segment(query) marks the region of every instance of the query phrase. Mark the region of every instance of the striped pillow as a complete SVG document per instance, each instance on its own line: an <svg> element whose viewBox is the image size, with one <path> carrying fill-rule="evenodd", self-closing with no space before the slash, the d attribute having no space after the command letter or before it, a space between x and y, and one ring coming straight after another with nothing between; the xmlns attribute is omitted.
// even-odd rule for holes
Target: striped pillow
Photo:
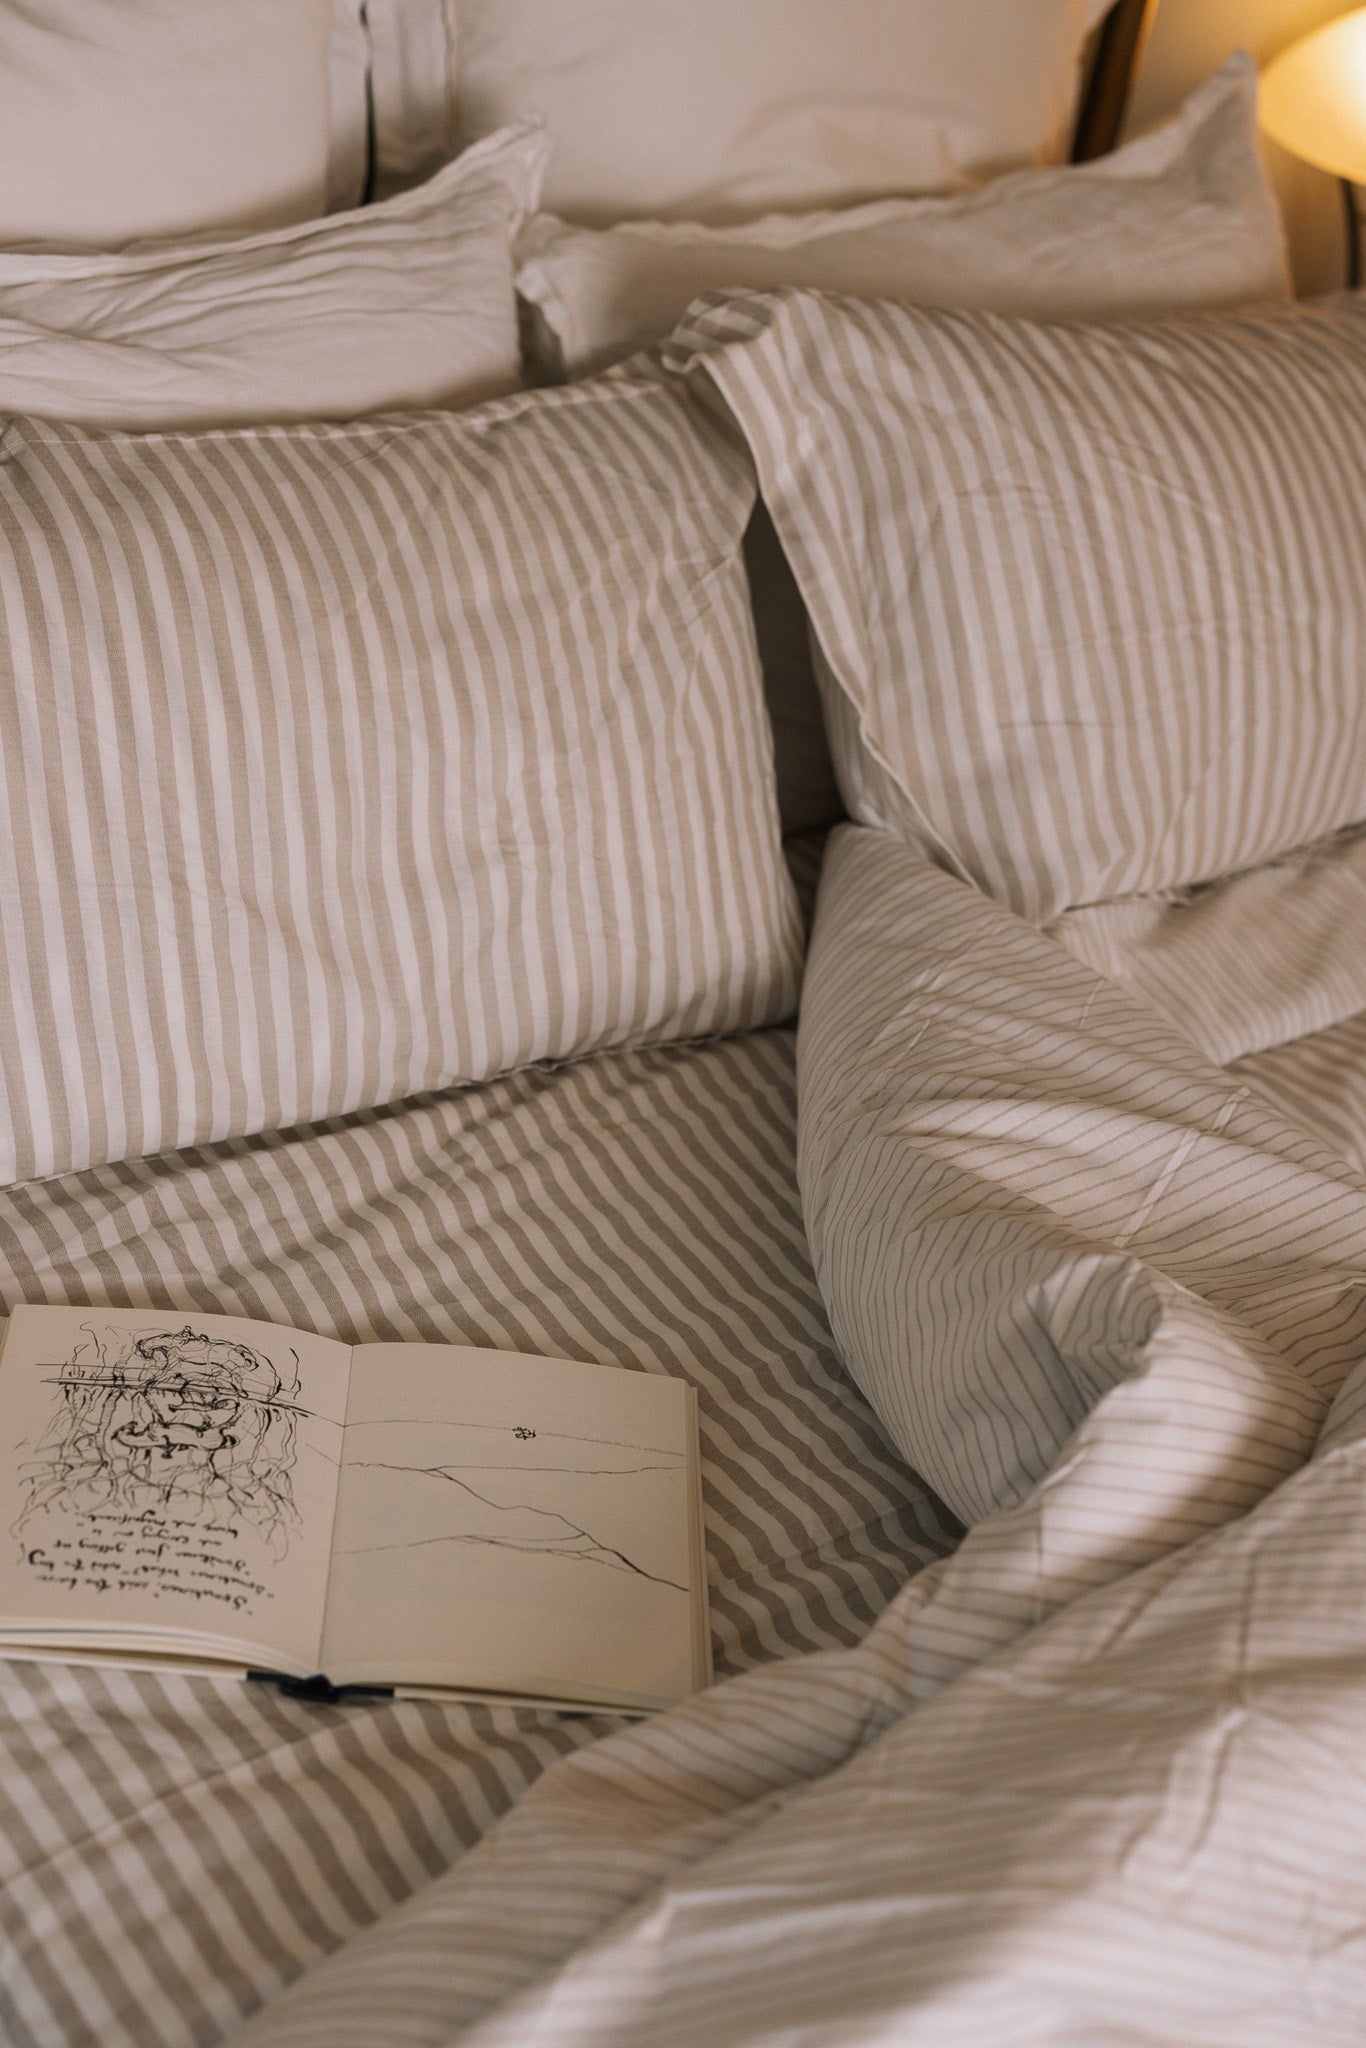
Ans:
<svg viewBox="0 0 1366 2048"><path fill-rule="evenodd" d="M1366 301L1347 299L1240 316L1190 315L1123 327L1056 325L780 292L703 300L675 336L670 361L707 372L739 418L827 659L833 749L851 815L903 831L1015 911L1041 922L1084 903L1193 884L1300 846L1366 814Z"/></svg>
<svg viewBox="0 0 1366 2048"><path fill-rule="evenodd" d="M798 915L780 855L769 742L739 546L754 494L744 454L670 381L639 367L586 386L501 400L470 413L397 416L363 423L136 436L14 421L0 440L0 803L0 1178L11 1181L328 1116L594 1048L755 1026L791 1008L799 969Z"/></svg>

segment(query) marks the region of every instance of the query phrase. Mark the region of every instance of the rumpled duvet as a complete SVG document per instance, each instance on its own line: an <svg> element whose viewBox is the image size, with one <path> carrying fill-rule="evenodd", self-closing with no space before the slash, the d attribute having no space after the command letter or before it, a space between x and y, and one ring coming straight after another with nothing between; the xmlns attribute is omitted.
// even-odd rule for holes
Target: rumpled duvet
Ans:
<svg viewBox="0 0 1366 2048"><path fill-rule="evenodd" d="M802 1191L817 1273L844 1357L899 1448L970 1527L957 1551L912 1578L857 1647L767 1665L556 1763L461 1863L293 1985L234 2037L245 2048L644 2048L1158 2048L1322 2048L1366 2039L1366 1181L1243 1072L1217 1067L1177 1019L885 834L846 827L827 855L799 1039Z"/></svg>

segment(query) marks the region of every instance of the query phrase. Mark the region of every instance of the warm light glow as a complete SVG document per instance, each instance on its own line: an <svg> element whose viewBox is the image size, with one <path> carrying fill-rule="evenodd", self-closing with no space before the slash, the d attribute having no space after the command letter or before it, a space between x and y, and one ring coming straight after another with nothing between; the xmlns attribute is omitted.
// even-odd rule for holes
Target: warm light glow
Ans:
<svg viewBox="0 0 1366 2048"><path fill-rule="evenodd" d="M1275 58L1261 76L1259 102L1260 124L1270 136L1289 151L1320 168L1357 183L1366 183L1366 7L1362 7L1305 37Z"/></svg>

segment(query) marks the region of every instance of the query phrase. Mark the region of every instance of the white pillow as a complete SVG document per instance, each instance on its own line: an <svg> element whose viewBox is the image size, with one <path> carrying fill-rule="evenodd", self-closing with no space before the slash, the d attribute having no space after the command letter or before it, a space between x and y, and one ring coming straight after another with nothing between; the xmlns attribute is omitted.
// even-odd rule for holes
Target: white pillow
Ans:
<svg viewBox="0 0 1366 2048"><path fill-rule="evenodd" d="M538 308L569 375L584 375L666 335L695 296L717 287L794 285L931 306L964 306L1037 317L1095 319L1244 304L1287 295L1287 273L1279 215L1258 154L1255 65L1239 54L1194 94L1173 122L1089 165L1007 175L978 192L941 199L884 200L838 213L771 217L734 228L710 228L689 222L629 222L604 230L576 227L545 214L530 222L519 243L518 291Z"/></svg>
<svg viewBox="0 0 1366 2048"><path fill-rule="evenodd" d="M995 0L685 0L459 0L458 111L467 139L516 120L543 115L555 143L545 205L564 217L596 226L630 218L689 218L723 224L770 211L846 205L888 193L944 190L1021 165L1059 160L1065 149L1076 95L1078 58L1095 8L1088 0L1037 0L1008 7Z"/></svg>
<svg viewBox="0 0 1366 2048"><path fill-rule="evenodd" d="M466 404L517 388L521 378L510 243L535 198L546 151L541 134L525 129L488 138L421 187L374 206L245 238L137 246L123 252L80 256L0 251L0 411L140 429L358 416L390 408Z"/></svg>
<svg viewBox="0 0 1366 2048"><path fill-rule="evenodd" d="M752 471L737 440L677 382L644 365L583 385L514 396L468 413L430 412L348 424L124 435L13 420L0 443L0 908L0 1183L301 1122L597 1048L756 1027L791 1010L800 966L800 919L780 857L772 767L739 541L755 497Z"/></svg>
<svg viewBox="0 0 1366 2048"><path fill-rule="evenodd" d="M1020 915L1043 923L1074 907L1128 894L1181 888L1259 863L1366 817L1366 520L1366 297L1125 325L1047 324L791 292L702 300L676 334L668 361L714 381L748 437L765 497L828 662L832 746L850 815L910 836Z"/></svg>
<svg viewBox="0 0 1366 2048"><path fill-rule="evenodd" d="M333 30L332 0L85 0L0 0L0 244L43 242L70 248L116 247L134 238L218 228L253 228L306 218L325 210L330 148L329 39Z"/></svg>

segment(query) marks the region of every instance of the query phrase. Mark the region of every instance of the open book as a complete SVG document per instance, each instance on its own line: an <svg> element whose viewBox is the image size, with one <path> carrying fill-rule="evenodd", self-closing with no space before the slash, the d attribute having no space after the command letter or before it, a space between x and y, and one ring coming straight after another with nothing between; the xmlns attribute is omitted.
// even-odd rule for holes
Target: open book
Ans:
<svg viewBox="0 0 1366 2048"><path fill-rule="evenodd" d="M341 1343L249 1320L189 1312L17 1307L0 1344L0 1654L261 1673L398 1691L645 1710L672 1704L709 1681L695 1395L685 1382L642 1372L444 1345Z"/></svg>

